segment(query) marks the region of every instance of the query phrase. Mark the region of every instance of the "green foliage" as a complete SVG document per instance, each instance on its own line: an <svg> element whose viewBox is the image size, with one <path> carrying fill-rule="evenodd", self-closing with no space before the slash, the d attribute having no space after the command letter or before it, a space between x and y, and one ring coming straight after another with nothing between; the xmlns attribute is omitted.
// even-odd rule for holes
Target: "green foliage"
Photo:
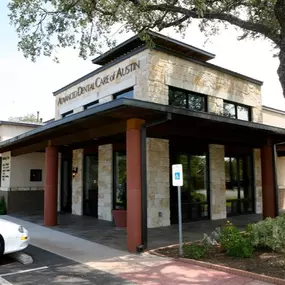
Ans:
<svg viewBox="0 0 285 285"><path fill-rule="evenodd" d="M20 122L35 123L39 123L38 119L37 119L36 115L32 114L25 114L27 115L16 117L9 117L9 121Z"/></svg>
<svg viewBox="0 0 285 285"><path fill-rule="evenodd" d="M191 196L194 202L198 203L203 202L207 201L206 200L206 196L204 194L197 192L191 192Z"/></svg>
<svg viewBox="0 0 285 285"><path fill-rule="evenodd" d="M6 205L5 199L6 198L2 197L0 199L0 215L5 215L7 214Z"/></svg>
<svg viewBox="0 0 285 285"><path fill-rule="evenodd" d="M112 36L115 30L119 33L126 31L139 32L144 41L152 43L145 31L150 29L157 30L173 27L182 35L193 19L200 19L200 29L208 35L216 34L219 30L218 22L229 23L242 29L244 33L240 38L249 37L255 38L261 36L271 39L276 45L280 47L281 24L285 22L285 16L283 12L285 6L284 2L273 0L268 1L264 0L222 0L218 1L198 0L165 1L149 0L118 0L114 1L100 0L53 0L49 1L43 0L9 0L10 22L15 26L20 40L18 46L25 56L34 60L41 55L49 56L54 55L57 48L71 47L79 50L79 56L83 58L100 53L103 48L114 46L115 42Z"/></svg>
<svg viewBox="0 0 285 285"><path fill-rule="evenodd" d="M207 246L202 244L198 244L194 242L190 244L185 244L183 247L183 254L185 258L197 259L201 259L205 257L206 257L208 251L208 247Z"/></svg>
<svg viewBox="0 0 285 285"><path fill-rule="evenodd" d="M234 226L229 222L227 222L226 226L222 229L220 238L221 240L221 245L222 249L226 251L229 256L242 258L246 258L251 257L254 251L254 248L251 241L251 237L249 233L242 233Z"/></svg>
<svg viewBox="0 0 285 285"><path fill-rule="evenodd" d="M269 248L275 251L285 252L285 214L279 216L274 219L268 218L255 224L250 225L248 231L250 233L253 246L263 248Z"/></svg>

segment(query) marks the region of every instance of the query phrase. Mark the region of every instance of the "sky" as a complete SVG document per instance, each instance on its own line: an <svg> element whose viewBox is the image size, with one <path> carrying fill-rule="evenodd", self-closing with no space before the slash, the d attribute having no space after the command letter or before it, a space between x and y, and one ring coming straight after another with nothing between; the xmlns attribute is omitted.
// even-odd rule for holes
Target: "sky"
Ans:
<svg viewBox="0 0 285 285"><path fill-rule="evenodd" d="M0 96L1 100L0 109L0 120L6 120L10 117L18 116L22 116L26 114L40 112L40 116L44 121L54 117L55 103L55 99L52 92L62 87L97 68L91 61L92 57L86 60L79 58L77 52L67 48L59 51L59 55L60 63L54 63L50 57L40 57L35 64L24 57L17 47L18 38L14 27L10 26L8 15L9 11L7 7L9 0L0 0ZM164 31L164 34L216 54L216 58L211 63L227 68L262 81L264 82L262 89L262 97L263 105L283 110L285 110L285 100L282 94L282 90L277 75L278 59L273 57L273 50L269 41L263 40L254 41L250 40L236 41L237 33L235 29L231 28L222 31L220 35L214 37L205 44L206 38L200 31L195 21L188 29L184 38L177 34L171 29ZM132 34L125 35L116 35L118 43L132 36Z"/></svg>

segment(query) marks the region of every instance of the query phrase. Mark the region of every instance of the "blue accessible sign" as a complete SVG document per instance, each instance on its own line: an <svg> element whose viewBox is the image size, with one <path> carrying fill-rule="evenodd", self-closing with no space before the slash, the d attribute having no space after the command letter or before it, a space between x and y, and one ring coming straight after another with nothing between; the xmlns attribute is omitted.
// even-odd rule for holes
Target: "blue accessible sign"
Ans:
<svg viewBox="0 0 285 285"><path fill-rule="evenodd" d="M177 165L172 165L172 185L175 186L183 186L183 173L182 164L175 164Z"/></svg>

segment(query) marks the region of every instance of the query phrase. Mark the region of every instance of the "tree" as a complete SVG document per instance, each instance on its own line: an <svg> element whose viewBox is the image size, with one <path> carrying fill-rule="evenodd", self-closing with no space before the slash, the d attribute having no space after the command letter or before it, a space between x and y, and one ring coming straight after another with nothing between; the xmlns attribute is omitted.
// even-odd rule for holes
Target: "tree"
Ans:
<svg viewBox="0 0 285 285"><path fill-rule="evenodd" d="M15 117L11 117L10 116L9 121L19 122L36 123L40 123L38 119L35 114L30 113L32 114L27 114L23 116Z"/></svg>
<svg viewBox="0 0 285 285"><path fill-rule="evenodd" d="M200 19L200 29L208 35L219 33L220 23L233 25L241 29L243 33L238 39L251 38L255 39L262 37L270 40L276 49L276 54L279 58L280 64L277 70L285 98L285 0L172 0L48 0L10 0L9 6L11 23L15 26L20 39L19 48L25 56L34 60L42 54L49 56L53 54L56 48L69 46L79 50L79 55L84 58L101 51L103 44L107 44L109 48L115 44L110 36L113 29L117 24L122 25L120 31L124 30L139 33L144 40L150 41L145 31L151 29L160 31L169 27L173 27L179 32L184 32L193 19Z"/></svg>

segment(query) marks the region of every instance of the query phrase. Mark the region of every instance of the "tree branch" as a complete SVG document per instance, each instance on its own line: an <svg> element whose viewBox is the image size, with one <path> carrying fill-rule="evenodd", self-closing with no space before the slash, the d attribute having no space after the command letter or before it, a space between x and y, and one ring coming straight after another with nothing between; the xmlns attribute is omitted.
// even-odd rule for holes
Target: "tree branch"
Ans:
<svg viewBox="0 0 285 285"><path fill-rule="evenodd" d="M167 11L175 13L179 13L185 16L184 21L189 18L200 19L204 18L210 20L221 20L246 30L261 34L273 41L275 44L279 46L281 42L281 38L279 34L271 32L271 29L266 26L261 24L243 20L231 14L220 12L205 12L202 17L194 10L189 9L181 7L163 4L156 5L150 5L143 7L144 12L151 11ZM182 23L182 17L180 22L178 23Z"/></svg>

